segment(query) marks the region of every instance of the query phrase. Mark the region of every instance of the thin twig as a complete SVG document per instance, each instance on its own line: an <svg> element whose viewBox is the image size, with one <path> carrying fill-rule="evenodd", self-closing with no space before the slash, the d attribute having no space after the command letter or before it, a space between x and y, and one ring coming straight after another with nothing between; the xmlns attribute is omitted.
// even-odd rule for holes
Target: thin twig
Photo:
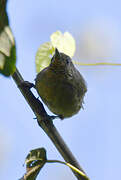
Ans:
<svg viewBox="0 0 121 180"><path fill-rule="evenodd" d="M80 174L80 175L84 177L85 179L86 180L86 179L89 180L89 178L81 171L80 170L69 163L64 162L59 160L48 160L45 162L50 163L58 163L63 164L69 167Z"/></svg>
<svg viewBox="0 0 121 180"><path fill-rule="evenodd" d="M77 65L84 66L121 66L121 63L111 63L105 62L91 63L84 63L73 60L73 63Z"/></svg>
<svg viewBox="0 0 121 180"><path fill-rule="evenodd" d="M17 85L20 90L22 94L25 98L31 108L35 114L36 117L39 125L44 131L52 141L64 159L67 163L69 163L77 168L81 171L86 175L86 174L80 166L75 158L67 146L62 138L53 124L53 123L49 117L49 116L46 112L43 106L43 105L38 98L35 97L29 88L22 87L21 84L24 80L18 70L16 68L16 70L12 76L13 79ZM76 172L72 170L75 175L76 176L78 180L86 180L83 177Z"/></svg>

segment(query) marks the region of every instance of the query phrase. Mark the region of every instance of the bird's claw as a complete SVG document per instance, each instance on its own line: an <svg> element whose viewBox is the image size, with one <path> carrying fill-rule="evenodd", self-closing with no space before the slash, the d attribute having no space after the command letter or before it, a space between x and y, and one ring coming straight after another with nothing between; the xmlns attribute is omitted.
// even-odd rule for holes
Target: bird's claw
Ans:
<svg viewBox="0 0 121 180"><path fill-rule="evenodd" d="M23 81L17 86L26 88L31 89L33 86L35 89L35 85L32 83L28 81Z"/></svg>

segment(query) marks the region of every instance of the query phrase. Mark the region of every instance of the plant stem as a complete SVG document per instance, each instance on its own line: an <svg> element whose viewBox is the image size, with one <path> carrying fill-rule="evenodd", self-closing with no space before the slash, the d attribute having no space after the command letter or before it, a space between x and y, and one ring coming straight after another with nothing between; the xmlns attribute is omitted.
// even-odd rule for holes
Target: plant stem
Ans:
<svg viewBox="0 0 121 180"><path fill-rule="evenodd" d="M22 94L25 98L31 108L35 114L36 117L39 125L44 131L52 141L64 159L67 163L69 163L80 170L81 171L86 175L86 174L80 166L75 158L67 146L62 138L53 124L49 116L46 112L43 106L43 105L38 98L35 97L31 91L30 88L22 86L21 85L24 81L24 80L19 72L16 67L16 70L12 76L13 79L17 85L20 90ZM82 176L73 170L72 170L75 175L76 176L78 180L86 180Z"/></svg>
<svg viewBox="0 0 121 180"><path fill-rule="evenodd" d="M121 63L110 63L106 62L92 63L83 63L73 60L73 63L77 65L84 66L121 66Z"/></svg>
<svg viewBox="0 0 121 180"><path fill-rule="evenodd" d="M69 167L74 170L74 171L79 173L81 176L85 178L85 180L87 179L88 180L90 179L81 171L80 170L69 163L64 162L59 160L48 160L45 162L50 163L58 163L63 164Z"/></svg>

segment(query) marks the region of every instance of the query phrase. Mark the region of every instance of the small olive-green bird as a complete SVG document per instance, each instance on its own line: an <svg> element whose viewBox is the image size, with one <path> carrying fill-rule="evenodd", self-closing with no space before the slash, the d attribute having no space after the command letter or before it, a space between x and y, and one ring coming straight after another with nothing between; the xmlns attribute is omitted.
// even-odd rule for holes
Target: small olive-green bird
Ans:
<svg viewBox="0 0 121 180"><path fill-rule="evenodd" d="M35 86L38 93L43 101L52 112L57 115L62 119L73 116L74 115L82 108L83 100L85 94L87 90L86 84L85 81L82 76L79 72L74 66L71 60L71 58L63 53L60 53L56 48L54 56L52 57L50 65L44 69L40 72L38 74L35 81Z"/></svg>

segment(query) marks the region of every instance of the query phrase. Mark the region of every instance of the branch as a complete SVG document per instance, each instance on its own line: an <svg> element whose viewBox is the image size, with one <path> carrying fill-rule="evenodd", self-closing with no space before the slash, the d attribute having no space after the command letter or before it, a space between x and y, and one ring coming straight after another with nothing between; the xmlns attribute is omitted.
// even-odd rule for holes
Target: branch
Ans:
<svg viewBox="0 0 121 180"><path fill-rule="evenodd" d="M40 126L52 141L62 156L66 162L71 164L77 168L81 171L86 175L82 168L80 166L75 158L67 146L62 138L53 124L50 117L46 112L43 106L43 105L38 98L35 97L31 91L30 88L26 87L26 88L21 86L21 84L24 80L18 70L16 68L16 70L12 76L13 79L20 90L22 94L35 114L35 115L37 118L38 125ZM72 170L75 175L76 176L78 180L85 180L85 178L84 178L76 172Z"/></svg>

